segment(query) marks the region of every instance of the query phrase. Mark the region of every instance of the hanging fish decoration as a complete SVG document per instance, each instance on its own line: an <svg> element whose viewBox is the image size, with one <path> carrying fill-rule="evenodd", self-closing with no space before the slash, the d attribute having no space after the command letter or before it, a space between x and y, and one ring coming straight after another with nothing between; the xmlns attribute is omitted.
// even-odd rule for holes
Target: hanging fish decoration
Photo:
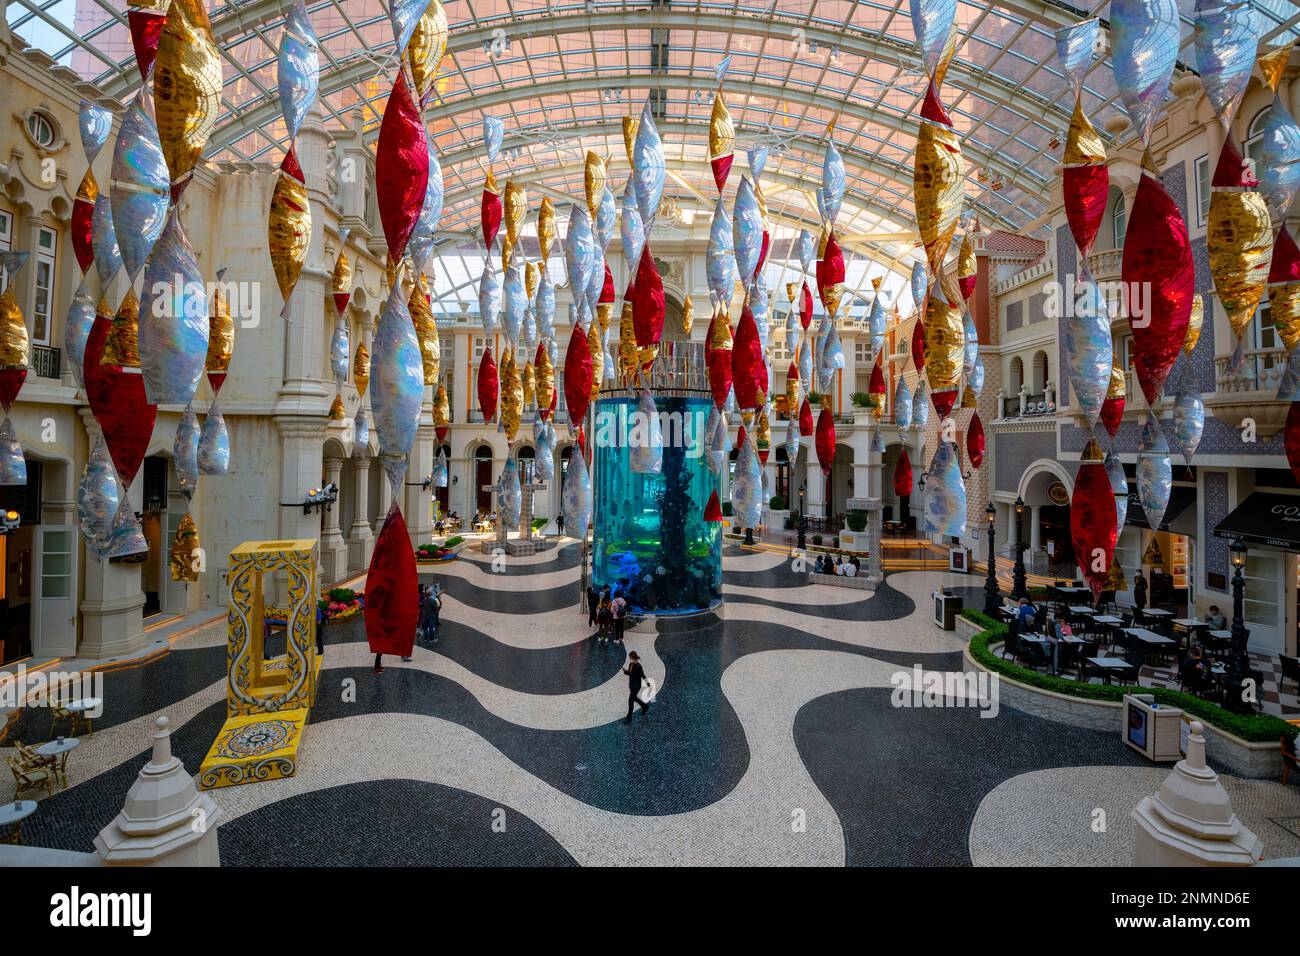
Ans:
<svg viewBox="0 0 1300 956"><path fill-rule="evenodd" d="M1094 17L1056 31L1056 43L1058 59L1075 95L1075 103L1068 130L1062 161L1063 196L1068 222L1082 261L1090 254L1105 211L1109 180L1104 142L1083 111L1083 82L1104 42L1099 19Z"/></svg>
<svg viewBox="0 0 1300 956"><path fill-rule="evenodd" d="M960 309L947 301L946 296L940 294L929 296L925 320L925 373L934 407L942 418L948 415L956 401L964 357L965 336Z"/></svg>
<svg viewBox="0 0 1300 956"><path fill-rule="evenodd" d="M12 422L6 416L0 424L0 486L25 486L27 482L27 473L26 462Z"/></svg>
<svg viewBox="0 0 1300 956"><path fill-rule="evenodd" d="M421 354L424 385L437 385L441 359L440 348L440 337L431 308L431 297L425 276L421 272L413 286L408 302L408 309L420 348Z"/></svg>
<svg viewBox="0 0 1300 956"><path fill-rule="evenodd" d="M927 267L925 263L917 261L912 267L910 285L914 306L919 311L923 310L927 293L928 285Z"/></svg>
<svg viewBox="0 0 1300 956"><path fill-rule="evenodd" d="M763 241L763 223L754 186L747 176L742 176L735 199L732 225L733 231L732 242L739 280L747 289L754 280Z"/></svg>
<svg viewBox="0 0 1300 956"><path fill-rule="evenodd" d="M1150 142L1152 128L1166 96L1180 47L1180 14L1175 0L1113 0L1110 11L1110 31L1113 75L1124 107L1144 146Z"/></svg>
<svg viewBox="0 0 1300 956"><path fill-rule="evenodd" d="M141 315L138 328L138 346L146 396L152 404L187 404L192 400L204 373L209 350L209 313L204 283L197 259L184 233L177 214L174 210L145 268Z"/></svg>
<svg viewBox="0 0 1300 956"><path fill-rule="evenodd" d="M555 471L553 450L549 441L543 440L536 443L534 471L537 479L546 482L553 481Z"/></svg>
<svg viewBox="0 0 1300 956"><path fill-rule="evenodd" d="M1187 228L1180 211L1162 185L1148 155L1144 159L1141 179L1127 225L1121 270L1134 346L1133 365L1148 406L1154 405L1185 340L1195 288L1195 274Z"/></svg>
<svg viewBox="0 0 1300 956"><path fill-rule="evenodd" d="M913 398L911 391L904 376L900 374L895 388L893 404L894 410L894 421L899 429L906 429L912 422Z"/></svg>
<svg viewBox="0 0 1300 956"><path fill-rule="evenodd" d="M711 299L715 313L729 310L735 283L735 263L732 221L720 196L715 206L706 253L706 273Z"/></svg>
<svg viewBox="0 0 1300 956"><path fill-rule="evenodd" d="M84 277L75 291L65 320L64 337L64 350L79 388L84 388L84 372L83 365L86 345L96 312L94 298L87 292Z"/></svg>
<svg viewBox="0 0 1300 956"><path fill-rule="evenodd" d="M1189 466L1201 439L1205 424L1205 408L1198 389L1191 381L1191 376L1185 375L1180 383L1175 399L1172 417L1164 432L1173 448L1181 454Z"/></svg>
<svg viewBox="0 0 1300 956"><path fill-rule="evenodd" d="M430 171L428 137L417 106L411 96L404 71L399 70L384 111L375 152L376 201L390 260L401 262L424 205Z"/></svg>
<svg viewBox="0 0 1300 956"><path fill-rule="evenodd" d="M495 331L497 318L502 302L502 292L500 283L491 256L484 258L484 266L480 281L478 295L480 318L485 337L491 337Z"/></svg>
<svg viewBox="0 0 1300 956"><path fill-rule="evenodd" d="M632 173L637 201L647 233L654 221L658 211L664 188L666 176L666 165L662 142L655 122L652 101L648 98L644 106L636 131L633 148Z"/></svg>
<svg viewBox="0 0 1300 956"><path fill-rule="evenodd" d="M415 275L422 275L424 267L434 247L436 234L441 218L445 195L444 177L432 138L426 135L426 144L428 159L428 173L421 208L409 238L407 248ZM431 7L437 4L437 0L432 0Z"/></svg>
<svg viewBox="0 0 1300 956"><path fill-rule="evenodd" d="M594 269L600 258L600 252L593 233L589 216L584 206L575 202L571 205L564 250L570 290L584 328L590 320L585 293L591 283ZM600 279L603 285L603 269Z"/></svg>
<svg viewBox="0 0 1300 956"><path fill-rule="evenodd" d="M960 138L937 106L928 114L924 109L918 129L914 158L914 204L918 228L931 273L941 275L964 199L964 179L962 174Z"/></svg>
<svg viewBox="0 0 1300 956"><path fill-rule="evenodd" d="M1114 554L1118 533L1115 497L1099 445L1093 438L1085 449L1075 479L1071 502L1070 525L1072 545L1077 565L1096 599L1105 587Z"/></svg>
<svg viewBox="0 0 1300 956"><path fill-rule="evenodd" d="M647 246L641 258L630 295L633 307L633 327L638 348L645 349L658 345L662 337L666 306L664 285L657 265Z"/></svg>
<svg viewBox="0 0 1300 956"><path fill-rule="evenodd" d="M499 518L507 529L518 529L521 515L522 497L518 465L514 456L507 458L502 472L497 500Z"/></svg>
<svg viewBox="0 0 1300 956"><path fill-rule="evenodd" d="M570 455L562 483L562 507L566 533L571 536L582 540L586 538L592 512L592 487L590 473L581 450L575 448L574 453Z"/></svg>
<svg viewBox="0 0 1300 956"><path fill-rule="evenodd" d="M708 139L709 143L709 160L717 190L721 193L725 186L734 157L735 128L730 114L724 102L721 89L715 93L710 119Z"/></svg>
<svg viewBox="0 0 1300 956"><path fill-rule="evenodd" d="M643 387L636 414L627 438L630 465L633 472L639 474L661 474L663 459L663 439L660 420L655 402L648 389Z"/></svg>
<svg viewBox="0 0 1300 956"><path fill-rule="evenodd" d="M589 405L594 372L587 336L581 327L575 322L566 351L563 379L564 395L572 426L576 428L585 418Z"/></svg>
<svg viewBox="0 0 1300 956"><path fill-rule="evenodd" d="M311 214L304 174L298 160L295 147L291 146L280 166L272 196L268 219L268 245L273 269L284 304L284 313L287 314L289 300L304 265L311 234Z"/></svg>
<svg viewBox="0 0 1300 956"><path fill-rule="evenodd" d="M816 424L814 436L814 447L817 453L819 464L823 472L829 475L834 458L837 439L834 418L827 401L820 410Z"/></svg>
<svg viewBox="0 0 1300 956"><path fill-rule="evenodd" d="M149 254L162 232L169 204L170 180L157 127L148 110L146 92L143 87L124 116L118 133L112 162L110 199L112 208L111 220L128 281L133 283L140 273Z"/></svg>
<svg viewBox="0 0 1300 956"><path fill-rule="evenodd" d="M101 190L96 198L92 216L91 239L94 256L95 269L100 281L101 295L107 295L112 280L122 268L123 264L112 219L112 204L107 190Z"/></svg>
<svg viewBox="0 0 1300 956"><path fill-rule="evenodd" d="M1204 314L1204 304L1201 294L1195 294L1193 298L1187 333L1182 346L1182 355L1190 357L1199 339L1203 324Z"/></svg>
<svg viewBox="0 0 1300 956"><path fill-rule="evenodd" d="M524 395L523 394L522 377L512 349L507 348L503 351L500 366L500 390L499 397L500 423L508 442L513 442L518 432L522 417Z"/></svg>
<svg viewBox="0 0 1300 956"><path fill-rule="evenodd" d="M735 390L738 407L744 409L757 409L766 400L766 367L762 347L751 310L746 305L738 323L732 350L732 385Z"/></svg>
<svg viewBox="0 0 1300 956"><path fill-rule="evenodd" d="M983 463L986 447L986 435L981 421L978 412L974 412L967 428L966 439L967 456L974 469L979 469Z"/></svg>
<svg viewBox="0 0 1300 956"><path fill-rule="evenodd" d="M924 526L927 534L959 537L965 534L967 509L966 490L962 479L955 446L950 441L940 441L927 473L924 491Z"/></svg>
<svg viewBox="0 0 1300 956"><path fill-rule="evenodd" d="M223 416L214 399L201 428L197 454L198 469L201 475L224 475L228 472L231 452L228 430Z"/></svg>
<svg viewBox="0 0 1300 956"><path fill-rule="evenodd" d="M1076 290L1077 298L1064 321L1063 355L1076 400L1081 410L1089 431L1095 426L1106 398L1113 361L1110 320L1100 289L1087 273L1086 266Z"/></svg>
<svg viewBox="0 0 1300 956"><path fill-rule="evenodd" d="M1229 134L1225 141L1213 178L1206 241L1211 277L1235 339L1240 342L1246 334L1265 291L1274 242L1269 210L1263 196L1252 189L1257 183Z"/></svg>
<svg viewBox="0 0 1300 956"><path fill-rule="evenodd" d="M77 509L79 529L89 552L102 559L106 556L110 545L113 523L120 504L118 482L102 435L96 435L92 449L79 482L77 496Z"/></svg>
<svg viewBox="0 0 1300 956"><path fill-rule="evenodd" d="M173 447L173 465L179 489L187 501L191 498L196 490L199 476L198 451L200 440L200 427L191 402L186 407L177 426Z"/></svg>
<svg viewBox="0 0 1300 956"><path fill-rule="evenodd" d="M219 112L223 79L220 56L208 17L202 0L171 0L156 52L154 84L154 101L161 146L170 173L172 196L177 197L186 185L216 123ZM285 50L282 42L280 58L281 98L287 120L291 111L285 99L284 70ZM297 10L291 7L285 34L292 28ZM296 136L297 130L294 126L289 135ZM310 92L314 100L314 85Z"/></svg>
<svg viewBox="0 0 1300 956"><path fill-rule="evenodd" d="M417 20L405 48L406 60L411 72L418 102L422 108L431 95L439 66L445 53L448 35L448 23L445 10L439 0L429 0Z"/></svg>
<svg viewBox="0 0 1300 956"><path fill-rule="evenodd" d="M355 447L369 450L370 427L366 416L364 407L359 407L353 420L353 443Z"/></svg>
<svg viewBox="0 0 1300 956"><path fill-rule="evenodd" d="M813 380L813 354L812 343L810 339L805 339L800 345L798 355L798 373L800 381L811 384Z"/></svg>
<svg viewBox="0 0 1300 956"><path fill-rule="evenodd" d="M330 366L337 385L341 386L346 381L349 367L350 339L349 325L345 317L341 315L336 319L330 346Z"/></svg>
<svg viewBox="0 0 1300 956"><path fill-rule="evenodd" d="M394 501L400 500L400 490L407 468L407 459L415 439L424 391L424 370L421 349L399 282L394 284L376 326L373 341L371 408L378 437L380 459L392 486Z"/></svg>
<svg viewBox="0 0 1300 956"><path fill-rule="evenodd" d="M101 429L119 479L128 488L142 464L150 442L156 417L156 406L146 402L142 375L126 371L120 361L105 361L110 332L118 323L116 318L105 309L98 309L86 346L84 361L85 391L92 412ZM137 308L133 294L128 293L120 312L124 314L121 324L128 327L133 324L132 315ZM129 341L125 343L128 355L114 357L129 360Z"/></svg>
<svg viewBox="0 0 1300 956"><path fill-rule="evenodd" d="M353 379L359 396L364 396L368 388L370 377L370 351L363 343L359 343L354 356L353 367Z"/></svg>
<svg viewBox="0 0 1300 956"><path fill-rule="evenodd" d="M1104 460L1104 466L1110 485L1115 504L1117 533L1122 530L1126 519L1129 492L1127 479L1120 459L1114 453L1107 453Z"/></svg>
<svg viewBox="0 0 1300 956"><path fill-rule="evenodd" d="M829 226L833 228L841 207L846 187L846 173L844 161L832 137L828 135L822 166L822 206L825 220Z"/></svg>
<svg viewBox="0 0 1300 956"><path fill-rule="evenodd" d="M913 396L912 410L913 425L922 430L928 422L930 405L928 399L926 381L919 380Z"/></svg>
<svg viewBox="0 0 1300 956"><path fill-rule="evenodd" d="M1289 228L1283 224L1276 238L1267 287L1271 316L1277 333L1288 353L1294 355L1300 340L1300 251L1291 235Z"/></svg>
<svg viewBox="0 0 1300 956"><path fill-rule="evenodd" d="M730 484L729 495L732 506L732 523L735 528L756 528L760 525L763 500L762 477L758 454L748 440L738 441L739 447L735 469Z"/></svg>
<svg viewBox="0 0 1300 956"><path fill-rule="evenodd" d="M513 256L505 271L504 291L503 330L511 347L517 345L527 309L527 301L523 260L520 256Z"/></svg>
<svg viewBox="0 0 1300 956"><path fill-rule="evenodd" d="M1116 436L1122 419L1126 402L1126 384L1125 375L1122 369L1117 365L1112 367L1108 389L1099 416L1107 432L1113 440Z"/></svg>
<svg viewBox="0 0 1300 956"><path fill-rule="evenodd" d="M788 419L784 444L788 467L796 466L801 443L798 424L796 417L792 415Z"/></svg>
<svg viewBox="0 0 1300 956"><path fill-rule="evenodd" d="M975 395L979 395L982 391L984 385L986 372L982 357L977 357L975 363L968 376L968 387Z"/></svg>
<svg viewBox="0 0 1300 956"><path fill-rule="evenodd" d="M1276 222L1281 222L1289 211L1300 185L1300 129L1279 92L1283 71L1264 71L1265 58L1261 57L1260 64L1275 95L1272 105L1265 113L1254 149L1258 162L1256 168L1260 192L1266 201L1270 215Z"/></svg>
<svg viewBox="0 0 1300 956"><path fill-rule="evenodd" d="M133 49L142 83L147 82L151 73L165 20L167 9L167 0L128 0L128 23Z"/></svg>
<svg viewBox="0 0 1300 956"><path fill-rule="evenodd" d="M633 179L629 177L623 193L620 232L624 256L629 271L634 273L639 263L646 240L645 227L636 198ZM730 230L728 225L728 240Z"/></svg>
<svg viewBox="0 0 1300 956"><path fill-rule="evenodd" d="M1148 417L1141 430L1139 438L1136 474L1138 495L1151 529L1160 530L1172 490L1172 469L1168 444L1156 420L1148 410Z"/></svg>

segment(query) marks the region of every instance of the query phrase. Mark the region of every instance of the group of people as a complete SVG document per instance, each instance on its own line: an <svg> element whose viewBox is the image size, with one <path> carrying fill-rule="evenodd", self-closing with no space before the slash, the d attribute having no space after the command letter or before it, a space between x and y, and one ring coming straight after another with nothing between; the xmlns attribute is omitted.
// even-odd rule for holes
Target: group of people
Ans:
<svg viewBox="0 0 1300 956"><path fill-rule="evenodd" d="M601 644L611 640L615 643L623 643L627 611L627 602L619 591L606 586L597 592L594 586L588 585L587 592L589 622L587 626L597 628L590 637Z"/></svg>
<svg viewBox="0 0 1300 956"><path fill-rule="evenodd" d="M819 555L815 565L815 572L821 574L833 574L839 576L855 577L860 570L860 564L857 555L853 555L846 561L842 555L832 560L831 555Z"/></svg>
<svg viewBox="0 0 1300 956"><path fill-rule="evenodd" d="M464 522L457 512L452 511L437 520L434 526L435 532L439 535L445 535L453 533L460 530Z"/></svg>
<svg viewBox="0 0 1300 956"><path fill-rule="evenodd" d="M428 585L422 583L418 584L418 603L419 615L417 620L416 639L428 642L435 641L439 625L441 604L442 604L441 589L436 581ZM383 672L382 653L376 653L374 664L374 673L378 674ZM410 655L402 657L403 662L413 661Z"/></svg>

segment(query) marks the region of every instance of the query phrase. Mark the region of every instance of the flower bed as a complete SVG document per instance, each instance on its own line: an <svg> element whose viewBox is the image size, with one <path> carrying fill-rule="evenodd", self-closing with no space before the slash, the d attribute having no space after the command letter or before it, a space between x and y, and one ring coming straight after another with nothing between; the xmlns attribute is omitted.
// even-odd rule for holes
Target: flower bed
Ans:
<svg viewBox="0 0 1300 956"><path fill-rule="evenodd" d="M460 546L466 540L461 536L456 536L448 539L443 545L423 544L418 547L415 552L416 562L422 564L437 563L451 560L456 557Z"/></svg>
<svg viewBox="0 0 1300 956"><path fill-rule="evenodd" d="M365 605L364 593L347 588L334 588L322 593L318 601L318 607L324 607L326 611L326 625L341 623L355 618L363 613ZM264 620L268 625L287 626L288 609L284 607L272 607L265 610Z"/></svg>

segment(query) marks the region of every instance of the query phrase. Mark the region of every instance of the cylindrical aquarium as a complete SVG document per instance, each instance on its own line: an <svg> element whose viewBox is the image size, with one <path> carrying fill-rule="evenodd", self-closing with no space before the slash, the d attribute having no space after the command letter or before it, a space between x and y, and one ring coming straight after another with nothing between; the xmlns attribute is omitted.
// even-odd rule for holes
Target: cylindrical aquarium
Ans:
<svg viewBox="0 0 1300 956"><path fill-rule="evenodd" d="M721 523L704 521L704 512L712 491L719 490L720 480L710 469L704 450L705 426L713 402L708 390L659 387L654 389L663 446L662 467L659 474L644 474L633 471L629 439L637 439L639 397L630 390L605 391L595 404L593 424L595 436L593 578L597 590L607 586L622 593L634 615L683 615L706 611L721 602Z"/></svg>

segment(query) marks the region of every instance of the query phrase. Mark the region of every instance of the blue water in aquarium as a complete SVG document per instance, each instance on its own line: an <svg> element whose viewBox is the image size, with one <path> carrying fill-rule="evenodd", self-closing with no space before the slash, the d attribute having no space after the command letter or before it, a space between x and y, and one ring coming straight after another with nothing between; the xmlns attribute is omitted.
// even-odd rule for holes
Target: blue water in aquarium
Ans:
<svg viewBox="0 0 1300 956"><path fill-rule="evenodd" d="M633 614L673 615L695 613L709 609L721 601L721 524L703 520L704 511L711 493L719 488L720 478L711 472L703 452L704 428L713 400L704 392L698 397L655 397L663 428L664 455L662 473L656 476L633 473L626 439L635 422L636 398L602 398L596 404L595 430L594 581L597 590L607 586L624 594Z"/></svg>

